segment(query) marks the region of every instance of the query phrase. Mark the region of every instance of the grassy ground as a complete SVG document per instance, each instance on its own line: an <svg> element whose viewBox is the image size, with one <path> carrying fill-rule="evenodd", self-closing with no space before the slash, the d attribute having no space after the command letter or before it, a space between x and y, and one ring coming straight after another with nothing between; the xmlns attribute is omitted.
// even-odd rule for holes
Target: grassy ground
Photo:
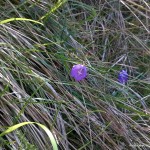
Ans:
<svg viewBox="0 0 150 150"><path fill-rule="evenodd" d="M0 1L0 21L0 120L0 130L3 131L8 127L26 121L31 121L40 123L48 127L56 138L60 150L126 150L146 150L150 149L150 108L149 96L150 90L150 52L149 48L150 44L150 30L150 2L147 0L132 1L128 0L71 0L66 1L42 0L25 0L21 2L9 0ZM51 144L46 134L37 125L28 125L0 138L1 149L10 150L45 150L52 149ZM76 82L70 75L70 70L74 64L84 64L88 69L88 74L87 78L80 82ZM128 83L124 86L118 82L118 72L123 69L127 70L129 77ZM22 18L21 19L6 20L12 18ZM31 19L26 21L24 18Z"/></svg>

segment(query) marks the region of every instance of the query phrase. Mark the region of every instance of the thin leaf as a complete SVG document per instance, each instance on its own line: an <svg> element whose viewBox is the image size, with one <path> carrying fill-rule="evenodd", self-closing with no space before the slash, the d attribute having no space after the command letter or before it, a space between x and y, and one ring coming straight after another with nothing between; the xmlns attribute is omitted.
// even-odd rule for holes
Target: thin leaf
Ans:
<svg viewBox="0 0 150 150"><path fill-rule="evenodd" d="M10 127L6 130L0 134L0 137L5 135L23 126L29 124L36 124L42 128L47 134L50 139L51 143L53 147L53 150L58 150L58 149L55 138L54 137L50 130L45 126L39 123L33 122L22 122L24 123L20 123Z"/></svg>
<svg viewBox="0 0 150 150"><path fill-rule="evenodd" d="M14 21L27 21L32 22L43 25L44 24L40 22L35 20L24 18L11 18L4 20L0 21L0 25L8 23Z"/></svg>
<svg viewBox="0 0 150 150"><path fill-rule="evenodd" d="M46 18L53 13L61 6L66 2L68 1L66 0L58 0L58 2L56 4L50 11L40 18L40 20L42 20Z"/></svg>

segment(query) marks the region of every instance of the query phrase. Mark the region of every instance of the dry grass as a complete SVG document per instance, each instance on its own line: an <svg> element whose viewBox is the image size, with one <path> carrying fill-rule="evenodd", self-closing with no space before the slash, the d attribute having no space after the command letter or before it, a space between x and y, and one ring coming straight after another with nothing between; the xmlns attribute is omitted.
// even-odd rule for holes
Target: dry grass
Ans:
<svg viewBox="0 0 150 150"><path fill-rule="evenodd" d="M53 13L49 14L49 11L57 2L47 0L39 1L25 1L14 6L10 1L6 0L0 7L1 21L10 18L27 18L43 22L44 26L26 21L14 21L6 24L0 25L0 82L1 108L0 128L2 132L7 127L20 122L29 121L39 122L47 126L53 133L58 141L59 149L66 150L93 150L104 149L116 150L137 149L146 150L150 148L149 123L149 118L150 114L149 107L149 60L149 13L150 3L145 0L136 1L124 0L116 1L112 0L90 1L82 0L78 1L70 0L58 8ZM25 126L17 131L7 135L1 139L1 149L11 149L15 150L22 149L38 149L43 150L52 149L48 138L44 132L36 126ZM77 63L85 64L88 68L88 77L82 82L76 82L69 76L72 65ZM119 71L124 68L128 70L130 80L126 86L122 85L117 82L117 76Z"/></svg>

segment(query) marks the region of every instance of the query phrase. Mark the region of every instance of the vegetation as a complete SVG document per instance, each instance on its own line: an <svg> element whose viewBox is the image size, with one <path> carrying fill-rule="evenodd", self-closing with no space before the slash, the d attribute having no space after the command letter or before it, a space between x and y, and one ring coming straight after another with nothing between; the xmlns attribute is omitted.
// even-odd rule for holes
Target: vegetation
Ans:
<svg viewBox="0 0 150 150"><path fill-rule="evenodd" d="M36 122L45 126L50 130L54 137L60 150L103 150L107 149L112 150L130 150L134 149L147 150L150 146L150 118L150 101L149 103L150 91L150 41L150 2L146 0L64 0L4 0L0 2L0 103L0 127L1 133L11 126L25 122ZM34 124L21 127L10 133L0 137L0 149L9 150L32 150L44 150L53 149L48 136L38 125ZM84 80L77 82L70 75L71 67L77 64L83 64L88 69L87 76ZM118 82L118 73L122 70L126 70L129 76L126 84L122 84Z"/></svg>

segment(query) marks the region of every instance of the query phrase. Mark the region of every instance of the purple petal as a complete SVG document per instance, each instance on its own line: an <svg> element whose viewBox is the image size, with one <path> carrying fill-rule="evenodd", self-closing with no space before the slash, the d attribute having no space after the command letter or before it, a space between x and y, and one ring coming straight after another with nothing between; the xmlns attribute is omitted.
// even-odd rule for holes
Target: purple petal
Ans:
<svg viewBox="0 0 150 150"><path fill-rule="evenodd" d="M121 71L120 72L118 76L118 81L123 84L125 84L128 80L128 75L127 71L123 70Z"/></svg>
<svg viewBox="0 0 150 150"><path fill-rule="evenodd" d="M84 79L87 75L87 69L84 65L78 64L79 65L75 65L72 67L71 74L70 72L71 77L74 77L76 81L79 81Z"/></svg>

